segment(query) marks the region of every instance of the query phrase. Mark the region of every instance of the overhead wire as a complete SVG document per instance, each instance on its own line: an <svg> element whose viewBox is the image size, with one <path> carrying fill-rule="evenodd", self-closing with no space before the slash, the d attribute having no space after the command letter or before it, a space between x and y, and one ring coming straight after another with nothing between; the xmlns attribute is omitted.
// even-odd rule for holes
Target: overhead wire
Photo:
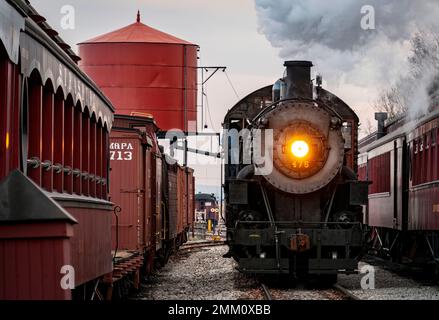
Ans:
<svg viewBox="0 0 439 320"><path fill-rule="evenodd" d="M206 109L208 116L211 128L215 131L215 125L214 127L213 122L210 109L208 97L206 91L206 89L204 92L206 104Z"/></svg>
<svg viewBox="0 0 439 320"><path fill-rule="evenodd" d="M240 97L237 92L231 80L231 79L226 70L224 70L224 73L226 77L228 82L235 94L238 100L240 99Z"/></svg>

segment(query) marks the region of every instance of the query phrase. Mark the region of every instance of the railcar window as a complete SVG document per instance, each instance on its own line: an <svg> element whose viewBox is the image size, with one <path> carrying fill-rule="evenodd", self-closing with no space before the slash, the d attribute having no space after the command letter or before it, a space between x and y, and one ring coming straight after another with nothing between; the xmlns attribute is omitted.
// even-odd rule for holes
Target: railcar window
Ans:
<svg viewBox="0 0 439 320"><path fill-rule="evenodd" d="M439 180L439 168L438 164L439 160L439 147L437 141L438 141L439 129L439 128L435 128L434 131L433 138L434 136L435 149L433 162L434 174L434 180Z"/></svg>
<svg viewBox="0 0 439 320"><path fill-rule="evenodd" d="M110 185L108 181L108 172L110 157L106 156L110 153L109 147L110 143L109 145L110 136L108 133L108 131L106 124L102 129L103 130L102 135L102 153L101 157L102 165L102 180L101 187L102 192L101 194L101 198L107 200L107 196L110 189L109 187Z"/></svg>
<svg viewBox="0 0 439 320"><path fill-rule="evenodd" d="M5 174L5 165L6 155L5 157L7 145L6 128L7 107L3 107L6 103L7 77L5 65L6 63L6 59L3 52L1 45L0 48L0 103L2 107L0 110L0 179L2 179Z"/></svg>
<svg viewBox="0 0 439 320"><path fill-rule="evenodd" d="M430 133L429 131L426 135L425 133L425 148L428 149L429 149L430 143Z"/></svg>
<svg viewBox="0 0 439 320"><path fill-rule="evenodd" d="M413 148L413 142L411 142L411 143L407 145L408 162L409 178L411 182L413 178L412 174L413 170L412 171L413 156L412 152Z"/></svg>
<svg viewBox="0 0 439 320"><path fill-rule="evenodd" d="M61 89L57 91L55 96L54 109L54 165L58 167L54 171L54 188L57 192L62 193L63 191L63 180L64 176L62 168L64 164L64 150L63 146L64 132L64 95Z"/></svg>
<svg viewBox="0 0 439 320"><path fill-rule="evenodd" d="M89 169L89 165L90 141L90 118L88 114L88 109L87 107L82 115L82 175L83 179L82 180L82 194L89 197L89 180L90 182L89 176L91 173Z"/></svg>
<svg viewBox="0 0 439 320"><path fill-rule="evenodd" d="M74 110L74 137L73 144L74 144L73 151L73 165L74 163L73 170L74 168L73 177L73 183L74 193L80 195L82 189L81 182L82 162L81 164L82 154L82 113L81 106L78 102Z"/></svg>
<svg viewBox="0 0 439 320"><path fill-rule="evenodd" d="M41 159L43 168L42 173L42 184L43 188L50 192L53 191L53 177L52 173L53 155L53 141L54 127L53 123L54 119L54 90L49 80L43 88L43 106L42 129L42 157Z"/></svg>
<svg viewBox="0 0 439 320"><path fill-rule="evenodd" d="M428 179L430 181L434 181L436 176L436 171L435 166L437 166L436 162L435 147L434 143L433 145L434 138L433 138L436 132L436 129L434 128L430 130L430 135L429 133L430 139L429 137L431 146L430 152L429 161L428 165L430 173Z"/></svg>
<svg viewBox="0 0 439 320"><path fill-rule="evenodd" d="M102 123L99 121L97 125L96 134L96 174L102 178L106 178L106 166L107 162L106 161L107 157L104 156L107 151L105 143L105 130L102 126ZM97 186L96 196L99 198L105 198L106 194L106 186L103 182Z"/></svg>
<svg viewBox="0 0 439 320"><path fill-rule="evenodd" d="M21 160L20 158L21 168L22 172L27 175L27 170L28 148L28 108L28 83L26 78L23 82L22 96L22 100L20 116L20 140L21 150L20 154Z"/></svg>
<svg viewBox="0 0 439 320"><path fill-rule="evenodd" d="M96 197L96 190L97 186L100 186L98 179L102 176L97 172L96 167L97 158L96 155L96 146L97 148L96 137L97 137L96 132L97 128L96 123L96 118L94 114L93 113L90 123L90 156L89 173L95 178L90 180L90 184L89 186L90 190L90 194L92 197Z"/></svg>
<svg viewBox="0 0 439 320"><path fill-rule="evenodd" d="M342 127L342 135L345 141L344 148L347 149L351 149L352 147L352 124L349 122L343 122Z"/></svg>
<svg viewBox="0 0 439 320"><path fill-rule="evenodd" d="M74 107L73 100L69 94L65 103L65 122L64 144L65 148L64 163L64 191L68 193L73 193L73 176L72 172L73 168L73 123L74 115L73 117Z"/></svg>
<svg viewBox="0 0 439 320"><path fill-rule="evenodd" d="M28 168L28 175L36 184L41 186L41 166L42 156L41 152L42 134L42 108L43 90L41 78L37 71L34 70L31 75L28 88L29 90L29 102L28 117L32 120L28 122L29 137L28 152L28 156L30 161Z"/></svg>
<svg viewBox="0 0 439 320"><path fill-rule="evenodd" d="M368 160L368 179L372 181L372 183L369 187L369 193L371 194L387 192L390 192L390 152L385 153Z"/></svg>

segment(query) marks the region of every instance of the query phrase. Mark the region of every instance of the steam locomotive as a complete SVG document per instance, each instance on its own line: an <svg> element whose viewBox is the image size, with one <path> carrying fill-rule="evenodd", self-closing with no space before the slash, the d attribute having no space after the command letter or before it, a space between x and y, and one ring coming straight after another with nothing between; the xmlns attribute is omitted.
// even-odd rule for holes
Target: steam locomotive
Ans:
<svg viewBox="0 0 439 320"><path fill-rule="evenodd" d="M240 101L226 114L223 125L225 132L225 181L224 186L226 206L227 240L229 251L226 256L236 259L240 272L255 274L282 274L294 278L315 277L329 283L335 282L339 273L356 273L363 249L362 205L366 204L368 183L357 179L358 128L359 120L354 111L338 97L321 87L321 76L317 77L315 87L311 79L312 61L288 61L284 64L287 74L274 84L257 90Z"/></svg>

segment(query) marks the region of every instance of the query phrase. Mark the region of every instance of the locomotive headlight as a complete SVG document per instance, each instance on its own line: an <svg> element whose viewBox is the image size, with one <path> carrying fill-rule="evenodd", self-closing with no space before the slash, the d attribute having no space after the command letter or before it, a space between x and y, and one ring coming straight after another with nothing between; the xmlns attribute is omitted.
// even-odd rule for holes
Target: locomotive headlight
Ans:
<svg viewBox="0 0 439 320"><path fill-rule="evenodd" d="M290 178L298 180L307 178L315 174L322 169L326 162L329 149L326 144L326 138L314 124L303 120L288 123L286 126L275 132L275 151L273 160L274 166L286 176Z"/></svg>
<svg viewBox="0 0 439 320"><path fill-rule="evenodd" d="M309 152L309 147L308 143L303 140L297 140L293 142L291 146L291 151L293 155L294 156L298 158L302 158L306 156Z"/></svg>

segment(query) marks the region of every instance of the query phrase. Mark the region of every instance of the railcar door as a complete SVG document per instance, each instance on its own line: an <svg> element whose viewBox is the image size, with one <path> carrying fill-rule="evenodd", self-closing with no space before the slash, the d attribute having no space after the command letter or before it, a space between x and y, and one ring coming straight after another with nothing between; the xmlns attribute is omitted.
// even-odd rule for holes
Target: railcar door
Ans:
<svg viewBox="0 0 439 320"><path fill-rule="evenodd" d="M154 197L155 211L154 215L155 219L153 218L155 222L155 238L156 250L162 249L162 240L164 236L164 227L165 223L164 223L162 218L164 215L162 201L162 195L161 191L162 187L162 165L163 165L161 156L155 155L154 167L155 183Z"/></svg>
<svg viewBox="0 0 439 320"><path fill-rule="evenodd" d="M112 136L110 147L111 178L110 193L112 202L121 207L122 210L116 222L114 216L112 225L113 229L113 250L118 244L118 249L127 250L133 250L138 249L144 246L144 239L142 235L144 232L144 202L145 190L144 157L145 155L144 148L139 139L138 135L123 134L119 136ZM118 231L118 243L116 243L115 235L116 227Z"/></svg>
<svg viewBox="0 0 439 320"><path fill-rule="evenodd" d="M145 192L144 203L145 208L144 219L144 234L143 232L145 246L149 248L152 244L152 233L154 232L152 220L154 216L153 215L153 204L152 189L152 185L155 181L155 177L152 176L152 159L153 159L151 150L147 150L145 154L145 181L144 188Z"/></svg>

